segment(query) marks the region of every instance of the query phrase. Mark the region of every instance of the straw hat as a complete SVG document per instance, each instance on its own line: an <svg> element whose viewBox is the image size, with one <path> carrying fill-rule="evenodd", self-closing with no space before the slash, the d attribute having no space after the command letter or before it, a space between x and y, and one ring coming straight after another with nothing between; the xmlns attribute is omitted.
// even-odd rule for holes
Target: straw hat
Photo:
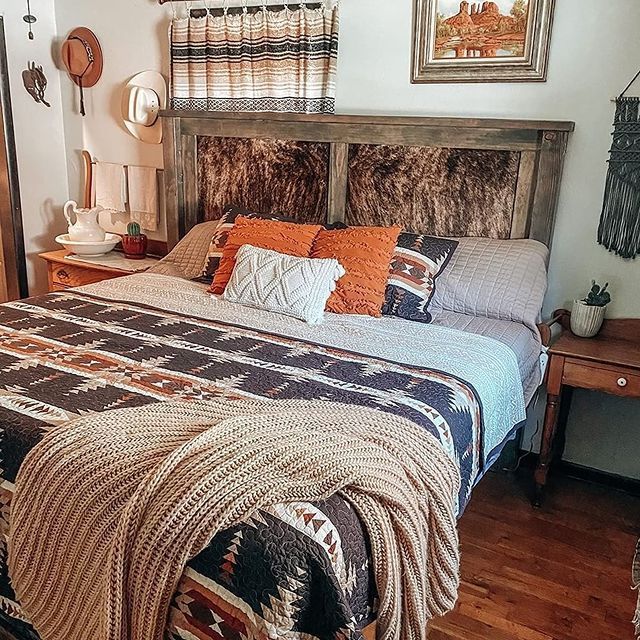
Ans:
<svg viewBox="0 0 640 640"><path fill-rule="evenodd" d="M81 113L85 116L83 89L95 86L101 77L103 69L103 53L96 35L86 27L79 27L70 32L62 47L61 58L63 63L72 79L81 88Z"/></svg>
<svg viewBox="0 0 640 640"><path fill-rule="evenodd" d="M166 108L167 98L167 89L165 79L158 71L145 71L134 76L125 86L122 95L122 116L126 127L133 136L146 143L157 144L162 143L162 124L159 118L159 111Z"/></svg>

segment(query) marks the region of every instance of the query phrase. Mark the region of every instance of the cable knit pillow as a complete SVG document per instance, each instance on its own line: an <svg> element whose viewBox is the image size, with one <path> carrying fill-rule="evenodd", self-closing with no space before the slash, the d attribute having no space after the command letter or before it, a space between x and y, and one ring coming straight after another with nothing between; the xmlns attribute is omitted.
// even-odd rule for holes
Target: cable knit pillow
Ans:
<svg viewBox="0 0 640 640"><path fill-rule="evenodd" d="M391 263L388 283L386 289L386 296L382 311L383 315L395 316L414 321L429 323L433 320L428 307L435 293L437 279L449 262L459 243L455 240L408 233L401 233Z"/></svg>
<svg viewBox="0 0 640 640"><path fill-rule="evenodd" d="M336 259L315 259L295 257L279 253L275 251L244 245L237 251L235 266L230 280L223 295L224 300L291 316L312 324L322 323L327 300L336 287L336 281L344 275L345 271Z"/></svg>
<svg viewBox="0 0 640 640"><path fill-rule="evenodd" d="M225 244L219 266L215 273L210 292L216 294L222 294L231 276L235 265L236 255L241 246L248 244L259 248L268 249L289 255L301 257L309 257L315 236L321 228L319 225L306 225L238 216Z"/></svg>
<svg viewBox="0 0 640 640"><path fill-rule="evenodd" d="M327 307L328 311L344 314L362 314L380 318L389 272L390 263L396 244L401 229L394 227L353 227L343 230L320 230L314 241L311 258L336 258L346 271L346 275L340 280L334 293L330 296Z"/></svg>

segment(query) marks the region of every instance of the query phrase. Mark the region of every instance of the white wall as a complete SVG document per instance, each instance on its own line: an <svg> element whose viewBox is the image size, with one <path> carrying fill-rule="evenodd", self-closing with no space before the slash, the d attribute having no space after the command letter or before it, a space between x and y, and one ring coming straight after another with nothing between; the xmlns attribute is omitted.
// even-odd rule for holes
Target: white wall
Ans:
<svg viewBox="0 0 640 640"><path fill-rule="evenodd" d="M27 36L27 24L21 19L26 12L26 3L9 0L0 0L0 13L4 18L19 175L29 283L32 295L47 291L46 267L36 254L56 247L54 239L57 234L65 232L66 226L62 212L68 191L62 111L60 100L60 78L52 61L51 46L56 30L53 0L41 0L32 6L39 21L34 25L35 39L31 42ZM23 87L21 74L31 60L42 66L48 80L47 99L53 106L49 109L35 102Z"/></svg>
<svg viewBox="0 0 640 640"><path fill-rule="evenodd" d="M615 300L610 309L611 316L640 316L640 260L630 262L614 257L596 244L595 238L601 204L613 113L611 98L621 90L640 65L640 1L622 0L604 3L599 0L562 0L557 3L548 82L524 84L410 85L412 0L342 0L342 19L337 104L339 112L567 119L576 121L576 130L571 139L564 178L552 257L547 311L569 304L570 300L584 291L592 277L611 282ZM78 192L77 151L85 146L101 160L161 165L161 150L135 142L123 129L118 117L120 87L132 74L149 68L167 71L166 27L170 9L159 7L154 0L84 0L55 0L60 35L80 24L92 27L101 38L105 52L105 77L100 86L90 91L88 117L83 121L74 113L68 82L63 83L70 191ZM578 393L571 422L567 457L577 462L640 477L638 461L638 403ZM617 424L611 429L612 415Z"/></svg>
<svg viewBox="0 0 640 640"><path fill-rule="evenodd" d="M162 146L142 143L132 137L124 126L121 115L121 95L123 86L136 73L149 69L168 71L168 17L172 11L149 0L93 0L81 2L74 0L56 0L58 30L57 50L70 31L77 26L87 26L96 33L103 49L104 57L104 69L102 78L96 86L85 91L86 118L79 115L79 95L77 87L63 74L62 90L69 182L69 191L74 199L82 197L84 176L81 155L82 148L88 150L96 160L154 167L161 169L163 165ZM109 231L124 232L128 216L101 217L102 223ZM165 230L157 234L149 233L150 237L166 238ZM161 226L164 230L164 219Z"/></svg>
<svg viewBox="0 0 640 640"><path fill-rule="evenodd" d="M613 104L608 100L621 91L640 66L640 40L637 29L640 24L640 3L636 0L618 0L604 4L598 0L561 0L557 4L547 83L501 84L413 85L409 84L411 41L411 2L406 0L390 3L385 0L344 0L342 7L342 25L338 91L338 104L341 111L446 115L563 119L576 121L576 132L572 135L564 178L551 265L551 287L547 304L548 310L564 305L588 285L591 277L611 280L615 299L610 312L619 316L640 315L640 260L626 263L595 244L613 119Z"/></svg>

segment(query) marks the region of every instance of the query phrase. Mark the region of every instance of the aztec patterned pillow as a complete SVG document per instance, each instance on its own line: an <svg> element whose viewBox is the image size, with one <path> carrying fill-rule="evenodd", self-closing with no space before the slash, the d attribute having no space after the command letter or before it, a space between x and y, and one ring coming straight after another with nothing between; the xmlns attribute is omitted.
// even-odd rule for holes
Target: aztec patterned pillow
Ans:
<svg viewBox="0 0 640 640"><path fill-rule="evenodd" d="M250 211L234 205L230 205L225 208L223 215L220 219L211 240L203 268L202 273L202 277L210 282L219 266L229 234L235 225L236 220L239 216L289 222L294 222L294 220L283 215L277 214L263 214Z"/></svg>
<svg viewBox="0 0 640 640"><path fill-rule="evenodd" d="M302 257L309 257L314 240L321 228L319 225L305 225L289 222L269 220L239 216L229 235L223 250L223 254L209 290L212 294L221 295L224 291L231 277L235 265L237 253L242 246L247 244L259 248L272 250L284 254Z"/></svg>
<svg viewBox="0 0 640 640"><path fill-rule="evenodd" d="M336 283L346 272L336 259L315 259L296 257L244 244L237 252L235 266L230 280L223 294L224 300L293 317L314 324L322 324L327 300L336 287Z"/></svg>
<svg viewBox="0 0 640 640"><path fill-rule="evenodd" d="M223 215L219 221L212 238L202 271L201 277L210 283L219 265L228 236L233 227L238 216L286 222L298 222L294 219L281 213L267 214L255 212L233 205L228 205L225 209ZM330 230L347 228L342 222L324 225L325 228Z"/></svg>
<svg viewBox="0 0 640 640"><path fill-rule="evenodd" d="M435 282L449 262L458 245L457 241L448 239L408 233L401 233L391 262L389 279L387 284L385 300L382 311L383 315L400 317L409 320L428 323L433 319L427 309L435 293Z"/></svg>

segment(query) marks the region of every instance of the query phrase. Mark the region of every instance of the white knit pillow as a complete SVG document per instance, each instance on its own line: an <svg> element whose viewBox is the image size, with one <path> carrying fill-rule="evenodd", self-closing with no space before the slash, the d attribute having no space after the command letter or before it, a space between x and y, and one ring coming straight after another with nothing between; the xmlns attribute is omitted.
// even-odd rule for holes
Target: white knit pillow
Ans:
<svg viewBox="0 0 640 640"><path fill-rule="evenodd" d="M224 300L291 316L305 321L311 324L318 324L323 321L325 308L329 297L336 287L336 282L345 274L345 270L336 259L316 259L295 257L279 253L275 251L244 245L239 250L236 257L236 262L232 275L223 295Z"/></svg>

